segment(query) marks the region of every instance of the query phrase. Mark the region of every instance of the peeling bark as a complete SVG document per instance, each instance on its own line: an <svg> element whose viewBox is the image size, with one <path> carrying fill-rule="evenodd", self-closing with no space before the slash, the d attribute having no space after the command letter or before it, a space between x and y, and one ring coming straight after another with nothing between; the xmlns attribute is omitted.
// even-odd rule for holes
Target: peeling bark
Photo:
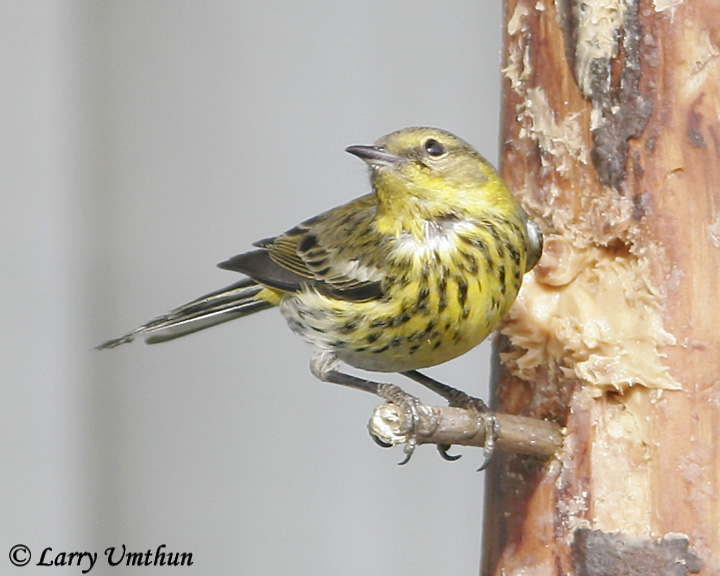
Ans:
<svg viewBox="0 0 720 576"><path fill-rule="evenodd" d="M493 408L501 412L552 419L567 427L567 442L551 463L503 454L491 464L486 515L483 574L584 575L604 574L591 560L602 548L589 534L617 535L619 549L631 541L644 543L648 552L678 533L694 561L638 573L681 574L696 571L705 576L720 574L720 365L720 161L720 12L711 0L506 0L506 29L502 161L503 175L548 239L543 259L527 280L496 344L498 366Z"/></svg>

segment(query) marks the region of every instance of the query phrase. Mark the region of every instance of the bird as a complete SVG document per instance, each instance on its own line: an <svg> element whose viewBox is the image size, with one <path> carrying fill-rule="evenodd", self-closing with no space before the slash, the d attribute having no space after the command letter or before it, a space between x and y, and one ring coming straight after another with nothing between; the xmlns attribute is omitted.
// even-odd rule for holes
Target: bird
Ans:
<svg viewBox="0 0 720 576"><path fill-rule="evenodd" d="M341 368L343 364L365 371L402 374L426 386L453 402L477 400L418 371L449 361L473 349L495 331L518 295L524 274L533 268L542 254L542 235L490 163L469 144L446 130L427 127L409 127L387 134L371 145L353 145L345 149L368 165L372 192L302 222L281 235L254 242L254 248L218 264L221 269L243 274L242 280L180 306L97 348L107 350L141 337L150 344L168 341L227 321L277 307L291 330L311 345L310 371L320 380L360 389L403 405L409 414L411 437L417 420L415 399L395 386L349 374ZM406 447L406 462L416 443L410 438ZM479 399L473 405L485 407Z"/></svg>

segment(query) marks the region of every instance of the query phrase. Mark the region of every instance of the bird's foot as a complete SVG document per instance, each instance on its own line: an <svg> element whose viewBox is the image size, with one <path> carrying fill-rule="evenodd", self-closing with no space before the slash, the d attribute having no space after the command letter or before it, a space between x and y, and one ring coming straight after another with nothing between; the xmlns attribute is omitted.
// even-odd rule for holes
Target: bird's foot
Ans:
<svg viewBox="0 0 720 576"><path fill-rule="evenodd" d="M499 433L499 424L495 415L490 412L488 407L483 400L469 395L458 390L457 397L450 402L450 406L460 407L464 408L475 416L478 426L484 426L485 440L483 450L484 459L477 471L484 471L490 463L495 450L497 438Z"/></svg>
<svg viewBox="0 0 720 576"><path fill-rule="evenodd" d="M378 388L377 393L380 397L387 401L400 407L405 415L405 429L400 432L405 436L404 450L405 458L398 465L404 465L409 461L419 443L418 438L421 433L421 425L426 425L429 423L431 430L436 424L434 418L431 412L424 410L421 401L417 398L407 393L397 386L390 384L381 384ZM382 445L387 445L387 443L375 438Z"/></svg>
<svg viewBox="0 0 720 576"><path fill-rule="evenodd" d="M403 374L445 398L449 406L465 409L474 414L479 426L483 426L485 430L484 461L478 471L484 470L488 465L493 455L499 430L499 425L495 416L491 414L485 402L462 391L442 383L417 371L408 371ZM441 456L446 460L453 461L459 459L461 455L452 455L448 453L451 446L447 444L438 444L437 448Z"/></svg>

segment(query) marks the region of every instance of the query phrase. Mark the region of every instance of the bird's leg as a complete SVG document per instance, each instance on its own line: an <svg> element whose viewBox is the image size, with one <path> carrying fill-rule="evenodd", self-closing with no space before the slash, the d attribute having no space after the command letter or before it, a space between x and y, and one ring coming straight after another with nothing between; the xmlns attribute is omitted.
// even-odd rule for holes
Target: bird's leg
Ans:
<svg viewBox="0 0 720 576"><path fill-rule="evenodd" d="M406 441L404 449L405 457L399 464L404 465L409 461L417 445L417 437L420 418L417 407L422 404L419 399L405 392L396 385L376 382L358 377L338 371L336 367L339 363L335 357L322 353L314 355L311 364L311 369L314 375L322 381L347 386L376 395L386 401L399 406L405 411L407 426L405 433ZM377 443L387 448L387 444L375 438Z"/></svg>
<svg viewBox="0 0 720 576"><path fill-rule="evenodd" d="M402 372L401 374L419 383L447 400L449 405L454 407L468 408L473 405L478 412L487 412L488 408L484 401L478 398L471 396L460 390L447 385L440 382L416 370Z"/></svg>
<svg viewBox="0 0 720 576"><path fill-rule="evenodd" d="M464 408L476 414L479 421L481 418L485 429L484 462L478 470L482 470L486 468L492 458L499 429L498 421L493 415L488 414L489 410L485 402L462 391L442 383L415 370L401 372L405 376L417 382L446 399L450 406ZM447 460L457 460L460 456L447 454L450 446L445 444L439 444L437 447L442 457Z"/></svg>

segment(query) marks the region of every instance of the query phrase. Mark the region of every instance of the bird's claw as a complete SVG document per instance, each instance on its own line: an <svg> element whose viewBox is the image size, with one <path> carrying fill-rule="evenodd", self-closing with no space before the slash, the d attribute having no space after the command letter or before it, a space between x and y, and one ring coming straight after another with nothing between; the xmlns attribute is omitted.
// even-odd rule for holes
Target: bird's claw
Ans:
<svg viewBox="0 0 720 576"><path fill-rule="evenodd" d="M448 453L451 447L451 444L437 444L436 447L440 455L444 460L449 461L455 461L461 458L461 454L452 455Z"/></svg>
<svg viewBox="0 0 720 576"><path fill-rule="evenodd" d="M422 405L419 399L405 392L397 386L390 384L385 384L378 388L378 395L389 402L400 407L405 415L405 428L399 434L405 436L404 457L402 461L397 464L401 465L406 464L411 458L418 444L418 438L421 421L419 407ZM383 441L380 445L385 445Z"/></svg>
<svg viewBox="0 0 720 576"><path fill-rule="evenodd" d="M420 416L417 408L421 404L419 399L403 392L404 396L400 402L400 405L403 409L405 413L407 426L405 432L406 439L404 449L404 459L397 464L404 465L409 462L418 444L417 438L420 421Z"/></svg>
<svg viewBox="0 0 720 576"><path fill-rule="evenodd" d="M409 442L405 444L404 452L405 456L398 464L400 466L407 464L411 458L414 452L416 445L414 445Z"/></svg>
<svg viewBox="0 0 720 576"><path fill-rule="evenodd" d="M390 448L394 445L392 443L384 441L378 436L372 433L370 435L373 440L376 444L382 448Z"/></svg>
<svg viewBox="0 0 720 576"><path fill-rule="evenodd" d="M483 450L484 460L481 466L476 470L479 472L485 470L490 463L495 450L496 442L498 435L499 425L497 419L494 415L485 413L487 414L478 415L478 419L482 419L482 423L485 429L485 442Z"/></svg>
<svg viewBox="0 0 720 576"><path fill-rule="evenodd" d="M455 389L453 396L448 402L449 406L464 408L477 414L478 424L482 420L485 431L484 460L478 471L484 470L489 464L494 451L495 441L497 434L497 421L495 417L488 415L489 409L485 402L477 397L471 396L460 390ZM448 461L457 461L462 455L452 455L448 454L451 445L438 444L437 448L442 458Z"/></svg>
<svg viewBox="0 0 720 576"><path fill-rule="evenodd" d="M448 403L452 406L461 407L476 413L478 424L483 426L485 430L485 442L483 450L484 461L476 471L484 471L490 463L494 453L499 429L499 425L496 417L490 413L488 407L483 400L469 395L461 391L457 390L457 395ZM457 460L461 455L448 455L449 445L438 445L438 450L443 458L450 461Z"/></svg>

